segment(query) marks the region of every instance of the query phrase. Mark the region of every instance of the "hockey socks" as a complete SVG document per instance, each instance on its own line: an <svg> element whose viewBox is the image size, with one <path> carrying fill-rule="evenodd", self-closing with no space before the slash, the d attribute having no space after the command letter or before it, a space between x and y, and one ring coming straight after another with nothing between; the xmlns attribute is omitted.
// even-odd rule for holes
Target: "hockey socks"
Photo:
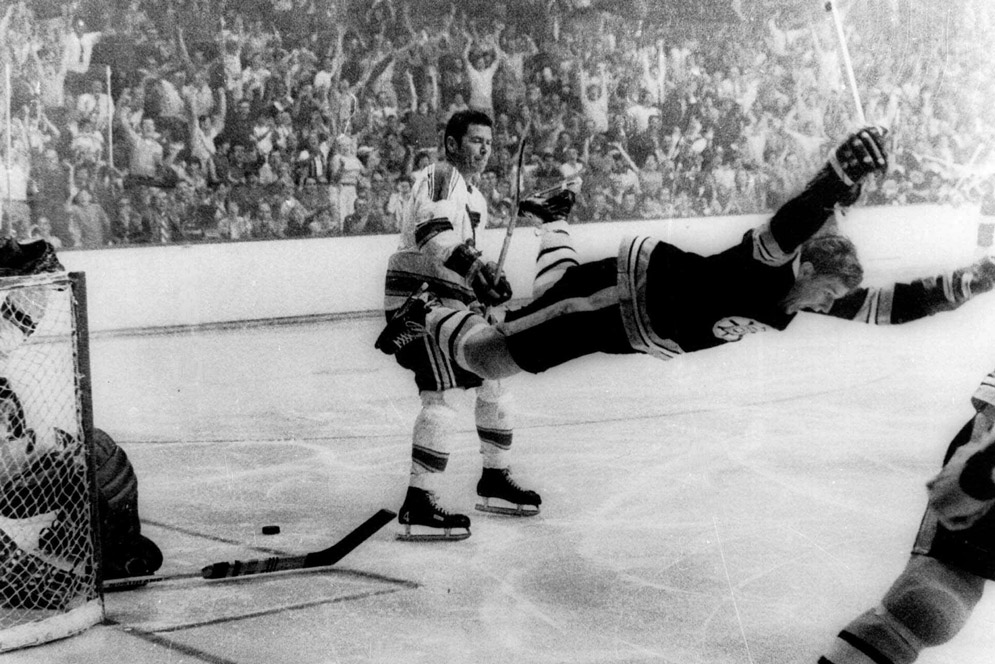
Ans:
<svg viewBox="0 0 995 664"><path fill-rule="evenodd" d="M544 224L540 240L540 246L536 261L536 275L533 286L533 297L538 298L560 279L566 270L579 264L578 257L568 230L568 225L565 219Z"/></svg>

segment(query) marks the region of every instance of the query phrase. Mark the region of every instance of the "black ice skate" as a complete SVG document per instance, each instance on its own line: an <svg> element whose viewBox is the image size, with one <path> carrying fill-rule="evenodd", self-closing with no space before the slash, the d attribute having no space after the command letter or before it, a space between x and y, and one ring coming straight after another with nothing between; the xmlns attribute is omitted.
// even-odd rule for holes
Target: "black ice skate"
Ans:
<svg viewBox="0 0 995 664"><path fill-rule="evenodd" d="M547 198L541 194L522 200L519 204L519 215L531 215L544 224L567 219L575 201L576 195L571 189L564 189Z"/></svg>
<svg viewBox="0 0 995 664"><path fill-rule="evenodd" d="M401 307L397 309L375 342L375 347L388 355L392 355L414 340L426 336L427 332L425 325L426 314L438 300L428 289L429 284L425 283L407 299Z"/></svg>
<svg viewBox="0 0 995 664"><path fill-rule="evenodd" d="M523 489L510 477L510 469L484 468L482 475L477 485L477 494L483 500L475 506L477 510L490 513L518 516L533 516L539 514L541 501L539 494L534 491Z"/></svg>
<svg viewBox="0 0 995 664"><path fill-rule="evenodd" d="M410 486L403 504L399 511L398 520L404 527L404 532L397 535L397 539L404 541L457 541L470 537L470 519L466 515L450 513L436 505L434 493Z"/></svg>

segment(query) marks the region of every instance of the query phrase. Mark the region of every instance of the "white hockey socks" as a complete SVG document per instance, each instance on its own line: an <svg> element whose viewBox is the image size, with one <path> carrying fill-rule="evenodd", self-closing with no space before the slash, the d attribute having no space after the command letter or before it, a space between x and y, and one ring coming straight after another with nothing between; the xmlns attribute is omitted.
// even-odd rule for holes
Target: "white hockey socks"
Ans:
<svg viewBox="0 0 995 664"><path fill-rule="evenodd" d="M479 439L483 467L503 469L508 467L507 455L512 443L512 398L500 381L486 381L477 389L475 411L476 426Z"/></svg>
<svg viewBox="0 0 995 664"><path fill-rule="evenodd" d="M450 454L451 436L456 412L446 401L444 392L426 391L420 393L422 408L415 421L413 434L412 461L409 484L414 487L433 492L437 491L439 481L448 464Z"/></svg>
<svg viewBox="0 0 995 664"><path fill-rule="evenodd" d="M533 298L539 297L561 278L564 272L569 268L579 264L578 257L568 230L568 225L565 219L544 224L540 240L540 246L536 261L536 275L533 286Z"/></svg>

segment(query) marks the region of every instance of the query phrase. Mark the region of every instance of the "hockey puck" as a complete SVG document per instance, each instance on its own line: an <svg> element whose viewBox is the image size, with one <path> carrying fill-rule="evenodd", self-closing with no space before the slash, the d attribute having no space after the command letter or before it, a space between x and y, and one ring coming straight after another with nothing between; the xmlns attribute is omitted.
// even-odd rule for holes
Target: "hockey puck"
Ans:
<svg viewBox="0 0 995 664"><path fill-rule="evenodd" d="M265 535L274 535L280 533L280 527L277 525L267 525L262 527L261 532Z"/></svg>

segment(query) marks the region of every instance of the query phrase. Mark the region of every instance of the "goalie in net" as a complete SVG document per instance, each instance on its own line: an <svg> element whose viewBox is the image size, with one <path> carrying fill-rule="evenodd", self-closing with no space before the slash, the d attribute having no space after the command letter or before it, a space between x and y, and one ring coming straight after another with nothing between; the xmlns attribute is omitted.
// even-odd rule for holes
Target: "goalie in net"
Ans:
<svg viewBox="0 0 995 664"><path fill-rule="evenodd" d="M87 594L84 587L94 579L90 492L88 462L79 435L45 421L30 423L31 412L15 389L15 374L20 375L15 360L46 315L52 295L59 287L6 288L0 307L0 604L9 609L60 610L69 608ZM151 574L162 565L162 555L155 543L141 534L137 503L137 477L124 451L104 432L95 428L92 437L103 579ZM42 241L21 244L9 239L0 245L0 277L24 277L63 270L51 246ZM37 381L47 388L42 376Z"/></svg>

